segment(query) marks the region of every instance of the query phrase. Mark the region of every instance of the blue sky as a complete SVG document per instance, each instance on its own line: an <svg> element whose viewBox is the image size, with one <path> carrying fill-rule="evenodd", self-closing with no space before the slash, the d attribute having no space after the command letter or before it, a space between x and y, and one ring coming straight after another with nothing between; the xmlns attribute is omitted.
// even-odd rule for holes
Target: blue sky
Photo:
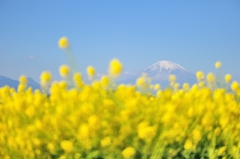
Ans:
<svg viewBox="0 0 240 159"><path fill-rule="evenodd" d="M130 1L124 0L94 0L90 1L76 0L67 1L61 0L53 0L49 1L45 0L38 1L28 0L21 1L13 0L0 0L0 74L15 79L24 74L38 81L42 71L47 70L51 71L53 75L53 79L60 79L58 72L59 66L68 62L63 51L58 48L58 40L63 36L67 36L70 40L75 60L80 71L83 73L88 65L93 65L99 73L104 73L107 69L109 61L113 58L117 58L124 63L125 71L139 72L155 62L162 60L169 60L178 63L191 72L202 70L207 73L211 71L215 72L214 63L219 60L223 63L223 71L231 73L235 76L240 76L240 0L203 0L196 1L188 0L173 0L169 1L165 0L134 0Z"/></svg>

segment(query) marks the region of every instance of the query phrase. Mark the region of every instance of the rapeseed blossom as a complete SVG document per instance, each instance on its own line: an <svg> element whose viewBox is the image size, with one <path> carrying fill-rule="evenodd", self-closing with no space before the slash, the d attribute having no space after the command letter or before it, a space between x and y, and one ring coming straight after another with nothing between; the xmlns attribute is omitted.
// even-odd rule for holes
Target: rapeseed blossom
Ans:
<svg viewBox="0 0 240 159"><path fill-rule="evenodd" d="M67 152L68 152L68 153L73 151L73 143L71 141L67 140L63 140L60 144L62 149Z"/></svg>
<svg viewBox="0 0 240 159"><path fill-rule="evenodd" d="M94 67L92 66L88 66L86 72L87 70L87 73L89 77L89 79L91 79L95 76L96 72Z"/></svg>
<svg viewBox="0 0 240 159"><path fill-rule="evenodd" d="M51 80L51 73L49 71L46 71L42 72L40 79L41 80L41 84L45 84L50 82Z"/></svg>
<svg viewBox="0 0 240 159"><path fill-rule="evenodd" d="M110 82L110 79L106 76L102 76L101 80L101 84L104 86L109 86Z"/></svg>
<svg viewBox="0 0 240 159"><path fill-rule="evenodd" d="M170 75L169 78L170 84L172 82L173 84L176 80L176 76L174 75Z"/></svg>
<svg viewBox="0 0 240 159"><path fill-rule="evenodd" d="M154 90L159 90L161 88L160 84L155 84L154 86Z"/></svg>
<svg viewBox="0 0 240 159"><path fill-rule="evenodd" d="M222 65L223 64L219 61L218 60L215 64L215 66L218 70Z"/></svg>
<svg viewBox="0 0 240 159"><path fill-rule="evenodd" d="M232 76L226 74L224 87L219 87L216 83L219 79L211 72L205 79L203 71L195 74L198 82L192 85L185 83L181 86L174 75L169 77L169 87L163 88L158 84L153 84L147 75L140 76L134 85L114 84L112 76L121 74L123 66L118 60L114 59L110 64L110 72L99 80L95 79L86 84L80 72L69 74L69 70L61 66L59 73L70 78L75 85L70 87L67 80L51 82L51 72L45 71L41 74L40 78L44 91L40 89L35 90L27 86L27 76L21 76L19 85L17 90L8 86L0 87L0 158L26 158L30 159L41 158L60 158L70 159L74 158L83 159L88 158L117 159L150 158L154 159L163 158L231 158L235 159L239 158L240 142L240 87L237 81L231 82ZM95 74L95 69L88 72L91 77Z"/></svg>
<svg viewBox="0 0 240 159"><path fill-rule="evenodd" d="M21 75L19 79L19 82L22 84L27 85L28 81L27 77L25 75Z"/></svg>
<svg viewBox="0 0 240 159"><path fill-rule="evenodd" d="M207 75L207 81L210 83L212 83L216 81L216 79L215 75L211 72Z"/></svg>
<svg viewBox="0 0 240 159"><path fill-rule="evenodd" d="M109 71L110 75L115 76L119 76L123 69L123 66L121 62L117 59L114 59L110 61L109 67Z"/></svg>
<svg viewBox="0 0 240 159"><path fill-rule="evenodd" d="M136 85L140 87L143 87L147 85L146 79L143 77L139 77L136 81Z"/></svg>
<svg viewBox="0 0 240 159"><path fill-rule="evenodd" d="M128 159L129 158L135 155L135 153L136 153L134 148L132 147L126 147L128 148L124 149L122 153L124 158Z"/></svg>
<svg viewBox="0 0 240 159"><path fill-rule="evenodd" d="M51 93L49 97L43 92L39 90L34 91L26 86L27 80L25 76L21 76L19 87L17 91L7 86L0 88L0 127L1 131L0 138L1 148L0 155L6 158L71 158L75 157L80 158L143 158L147 157L158 158L163 158L169 156L181 158L198 156L204 154L208 157L227 157L236 158L240 148L240 140L239 136L240 128L240 121L239 84L235 81L230 84L232 92L223 88L205 86L203 81L214 82L216 79L212 72L205 79L196 74L197 79L202 80L192 86L185 82L182 87L178 84L175 76L170 76L170 83L174 82L173 86L162 90L159 84L153 85L146 75L142 75L137 81L137 86L124 84L111 86L111 80L107 75L102 77L100 81L96 80L89 84L84 83L81 73L75 73L73 76L75 87L68 88L68 84L66 80L50 82L51 78L50 72L46 71L41 74L41 82L49 85L49 92ZM150 89L157 91L154 93L149 93ZM143 92L139 91L138 87L143 88ZM230 80L226 80L226 84L229 84Z"/></svg>
<svg viewBox="0 0 240 159"><path fill-rule="evenodd" d="M234 91L237 91L239 87L239 83L237 81L233 81L231 85L231 89Z"/></svg>
<svg viewBox="0 0 240 159"><path fill-rule="evenodd" d="M225 78L226 83L229 83L230 82L232 78L231 74L227 74L226 73Z"/></svg>
<svg viewBox="0 0 240 159"><path fill-rule="evenodd" d="M67 37L62 37L61 39L60 37L58 44L60 48L65 49L69 48L70 46L70 45L69 41Z"/></svg>
<svg viewBox="0 0 240 159"><path fill-rule="evenodd" d="M184 149L188 149L187 150L194 148L193 147L192 141L188 139L189 140L186 140L184 145Z"/></svg>
<svg viewBox="0 0 240 159"><path fill-rule="evenodd" d="M59 72L62 77L67 77L68 76L70 71L68 66L67 65L63 65L59 68Z"/></svg>
<svg viewBox="0 0 240 159"><path fill-rule="evenodd" d="M200 81L204 79L204 73L202 71L198 71L196 74L197 80Z"/></svg>

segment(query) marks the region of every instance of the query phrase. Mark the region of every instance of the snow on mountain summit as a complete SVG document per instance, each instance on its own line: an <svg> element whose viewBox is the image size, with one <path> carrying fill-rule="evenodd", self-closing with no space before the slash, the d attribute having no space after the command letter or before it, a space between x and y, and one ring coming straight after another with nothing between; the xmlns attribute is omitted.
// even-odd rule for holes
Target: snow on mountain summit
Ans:
<svg viewBox="0 0 240 159"><path fill-rule="evenodd" d="M180 65L174 62L165 60L163 61L159 61L148 67L145 71L147 72L151 71L156 72L171 71L169 72L174 71L178 71L189 72L186 70Z"/></svg>
<svg viewBox="0 0 240 159"><path fill-rule="evenodd" d="M163 88L169 85L169 75L173 74L174 75L177 77L177 82L180 84L182 84L186 82L190 84L192 84L196 82L196 78L194 74L189 72L185 68L180 65L176 63L171 61L163 60L164 61L159 61L153 64L145 69L141 72L136 74L127 75L123 77L119 80L121 84L122 83L135 84L137 78L142 76L142 73L147 74L147 76L151 78L151 83L153 84L160 83Z"/></svg>
<svg viewBox="0 0 240 159"><path fill-rule="evenodd" d="M143 71L151 78L153 83L156 83L165 81L165 83L169 83L168 82L169 75L173 74L177 77L177 81L180 83L187 82L192 83L191 81L195 80L196 79L194 74L191 73L184 68L180 65L174 62L165 60L163 61L159 61L150 66Z"/></svg>

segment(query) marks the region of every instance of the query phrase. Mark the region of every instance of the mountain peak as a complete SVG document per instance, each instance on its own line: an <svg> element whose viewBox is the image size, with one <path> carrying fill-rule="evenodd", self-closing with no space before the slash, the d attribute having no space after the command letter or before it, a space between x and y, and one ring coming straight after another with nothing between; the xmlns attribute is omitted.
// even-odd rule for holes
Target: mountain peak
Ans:
<svg viewBox="0 0 240 159"><path fill-rule="evenodd" d="M196 82L196 78L194 74L191 73L185 69L180 65L174 62L166 60L162 60L164 61L159 61L146 68L146 69L141 72L137 74L127 74L124 76L122 76L119 83L123 83L134 84L137 78L143 75L142 74L142 73L146 73L148 77L150 77L152 81L152 84L160 83L163 88L169 85L169 75L174 74L177 78L177 82L181 84L185 83L183 82L189 82L187 83L192 84Z"/></svg>
<svg viewBox="0 0 240 159"><path fill-rule="evenodd" d="M159 72L166 71L173 71L177 70L182 71L186 71L182 66L176 63L171 61L163 60L164 61L159 61L150 66L145 70L148 71L155 71Z"/></svg>

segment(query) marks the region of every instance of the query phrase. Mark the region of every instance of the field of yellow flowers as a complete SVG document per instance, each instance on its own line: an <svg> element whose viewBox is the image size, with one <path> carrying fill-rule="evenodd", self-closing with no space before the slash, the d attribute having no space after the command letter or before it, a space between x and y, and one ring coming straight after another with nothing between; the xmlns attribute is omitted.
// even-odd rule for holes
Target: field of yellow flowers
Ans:
<svg viewBox="0 0 240 159"><path fill-rule="evenodd" d="M186 83L181 86L177 83L177 79L173 74L169 78L169 87L163 90L159 84L152 85L146 76L139 77L135 85L115 85L114 80L121 72L123 67L120 61L113 59L109 65L109 73L100 80L94 80L95 68L90 65L87 70L91 84L85 84L80 73L75 71L75 64L63 65L58 69L64 80L51 82L51 73L46 71L41 74L41 81L42 89L33 91L32 88L27 87L28 80L24 75L20 77L18 91L6 86L0 89L0 159L32 159L36 158L43 159L149 159L193 158L200 159L232 158L236 159L240 158L240 87L236 81L231 82L231 74L226 74L224 83L218 84L219 79L211 72L205 77L204 73L200 71L196 73L197 83L192 86ZM71 62L70 44L64 36L59 42L59 46L65 50ZM217 62L215 66L219 69L222 63Z"/></svg>

